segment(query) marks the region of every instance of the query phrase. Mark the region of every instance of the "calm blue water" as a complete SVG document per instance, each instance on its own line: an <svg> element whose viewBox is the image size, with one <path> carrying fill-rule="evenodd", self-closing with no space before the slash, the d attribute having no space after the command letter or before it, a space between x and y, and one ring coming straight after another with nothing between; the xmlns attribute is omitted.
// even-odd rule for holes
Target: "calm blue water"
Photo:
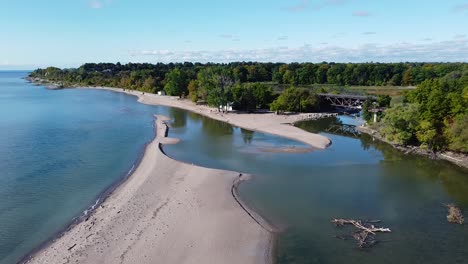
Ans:
<svg viewBox="0 0 468 264"><path fill-rule="evenodd" d="M173 120L169 136L182 139L180 144L165 146L166 153L176 159L204 166L255 174L254 179L240 186L241 195L250 205L285 230L279 236L277 257L279 263L467 263L468 229L464 226L450 225L445 221L446 209L440 204L450 202L458 203L466 213L468 207L468 172L443 161L434 161L414 155L405 155L367 136L355 137L352 131L339 131L340 120L331 119L300 124L301 128L314 132L325 132L334 142L329 149L294 154L269 152L264 150L285 147L307 147L302 144L291 140L241 129L182 110L138 104L134 97L107 91L73 89L52 91L26 83L21 78L25 72L0 72L0 264L12 263L64 227L96 201L101 192L126 175L139 156L145 143L153 138L153 113L167 115ZM380 219L395 232L382 237L383 242L370 251L358 251L352 241L341 241L333 237L350 231L335 229L329 220L334 217L372 219ZM352 124L356 120L344 120Z"/></svg>
<svg viewBox="0 0 468 264"><path fill-rule="evenodd" d="M137 103L135 98L117 93L88 90L68 90L52 91L29 84L20 78L27 74L23 72L0 72L0 263L12 263L24 254L62 228L94 202L102 191L123 176L129 171L141 152L143 145L153 137L153 117L156 107L150 107Z"/></svg>

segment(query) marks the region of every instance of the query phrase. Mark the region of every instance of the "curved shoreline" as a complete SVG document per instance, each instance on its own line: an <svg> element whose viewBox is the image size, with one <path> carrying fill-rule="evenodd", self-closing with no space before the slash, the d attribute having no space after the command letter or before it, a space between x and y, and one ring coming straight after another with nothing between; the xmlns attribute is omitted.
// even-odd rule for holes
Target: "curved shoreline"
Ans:
<svg viewBox="0 0 468 264"><path fill-rule="evenodd" d="M32 256L26 263L58 263L63 261L85 263L152 263L155 258L164 263L240 263L273 263L272 249L274 241L274 235L257 223L268 223L248 213L248 209L243 208L243 202L233 199L233 188L239 173L204 168L175 161L164 154L161 146L174 143L166 137L167 129L163 117L157 119L157 134L154 140L147 146L141 163L128 180L124 182L85 220L72 227L55 240ZM186 191L193 192L199 205L195 205L189 208L179 209L173 201L175 199L179 206L183 203L191 203ZM184 181L193 182L181 188L176 186ZM145 206L138 203L150 200L154 204ZM155 189L165 194L154 195ZM212 231L212 237L208 240L202 238L208 236ZM150 243L160 243L152 249ZM169 228L169 223L174 224L174 229ZM187 241L194 241L188 248ZM104 253L103 247L111 251ZM170 251L165 244L171 244ZM99 246L104 244L108 247Z"/></svg>
<svg viewBox="0 0 468 264"><path fill-rule="evenodd" d="M130 90L125 90L121 88L103 87L75 87L72 89L87 89L108 90L138 97L138 102L149 105L157 105L177 108L199 114L209 118L228 123L234 126L253 131L265 133L290 139L304 143L314 148L321 149L325 149L332 144L331 140L323 135L311 133L305 131L292 125L296 122L317 119L327 116L334 115L329 113L319 114L305 114L283 115L277 115L273 113L219 113L216 109L207 106L197 105L187 100L181 100L177 97L165 96L160 96L155 94L151 94Z"/></svg>
<svg viewBox="0 0 468 264"><path fill-rule="evenodd" d="M438 152L434 152L422 149L417 146L405 146L399 145L386 139L377 131L365 126L356 126L359 131L390 145L393 148L405 154L414 154L426 157L426 158L433 159L444 160L459 167L464 169L468 169L468 154L460 154L449 151Z"/></svg>
<svg viewBox="0 0 468 264"><path fill-rule="evenodd" d="M156 139L156 132L157 130L155 121L153 121L153 137L147 142L142 146L137 158L132 164L131 169L126 172L127 173L122 173L122 177L118 178L116 182L113 183L97 195L95 199L95 204L88 206L88 208L75 217L62 228L56 232L47 239L24 255L17 263L28 263L32 256L43 250L52 244L56 240L63 236L67 232L93 215L94 213L100 206L102 204L127 180L131 177L141 162L144 156L147 146Z"/></svg>
<svg viewBox="0 0 468 264"><path fill-rule="evenodd" d="M269 115L269 118L274 117L274 122L259 128L254 127L250 124L242 124L241 120L231 120L221 113L213 113L211 108L201 106L197 106L190 102L179 100L173 97L150 95L139 92L125 90L117 88L97 87L80 87L80 88L103 89L135 96L138 98L138 102L151 105L161 105L178 108L195 113L217 120L226 122L232 125L252 130L284 137L303 142L313 147L322 149L327 147L332 143L329 139L321 135L309 133L300 129L290 125L290 124L311 118L307 115L281 116L270 114L229 114L229 116L240 116L245 119L246 116L251 116L260 115L262 120L266 120L265 115ZM98 210L102 209L105 203L126 184L126 181L133 177L135 172L146 154L150 145L157 140L158 134L153 139L144 146L144 150L138 160L134 163L137 167L130 173L111 186L98 196L99 201L95 209L91 211L86 217L77 217L65 228L59 232L51 239L45 242L31 252L21 261L31 263L31 256L34 257L50 248L65 236L79 225L84 223L95 214ZM245 212L249 216L260 226L269 233L268 246L263 255L268 256L264 263L269 263L273 262L274 245L276 240L274 235L278 230L244 203L237 193L237 186L244 180L245 176L241 177L236 177L231 184L230 190L232 197ZM163 135L167 141L167 128ZM51 258L48 263L54 263ZM165 155L161 146L160 151ZM168 145L176 142L167 142ZM155 97L160 100L154 101ZM156 126L155 130L159 129ZM291 130L293 135L291 136Z"/></svg>

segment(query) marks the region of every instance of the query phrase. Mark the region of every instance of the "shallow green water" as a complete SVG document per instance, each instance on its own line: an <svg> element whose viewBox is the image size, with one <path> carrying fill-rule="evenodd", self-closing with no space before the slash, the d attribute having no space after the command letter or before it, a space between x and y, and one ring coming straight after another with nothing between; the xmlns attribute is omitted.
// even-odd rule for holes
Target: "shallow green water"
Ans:
<svg viewBox="0 0 468 264"><path fill-rule="evenodd" d="M465 244L468 240L468 227L448 224L445 218L446 210L441 203L454 202L466 210L468 206L468 175L466 171L443 161L436 161L413 155L404 155L386 144L375 141L370 136L350 137L339 136L340 132L331 131L338 134L324 134L332 139L333 145L328 149L299 154L267 153L261 151L265 145L273 146L304 145L293 141L259 133L248 132L222 123L182 111L173 110L177 125L170 133L182 138L181 144L166 147L166 153L177 159L205 166L232 170L254 174L253 180L242 185L240 189L241 195L254 208L284 230L279 236L277 253L278 263L467 263L468 250ZM358 249L353 241L343 241L335 238L336 235L351 234L351 229L337 229L329 221L333 218L379 219L383 221L383 225L392 229L394 233L378 235L379 239L383 241L371 250L363 251ZM298 124L302 129L318 132L343 122L335 118ZM355 120L343 118L344 122L351 123Z"/></svg>

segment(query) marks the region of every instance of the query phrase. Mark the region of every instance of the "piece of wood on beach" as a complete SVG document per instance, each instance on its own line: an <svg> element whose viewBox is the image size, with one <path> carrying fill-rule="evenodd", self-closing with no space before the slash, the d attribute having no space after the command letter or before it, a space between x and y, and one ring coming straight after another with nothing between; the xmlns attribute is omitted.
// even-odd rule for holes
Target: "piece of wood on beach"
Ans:
<svg viewBox="0 0 468 264"><path fill-rule="evenodd" d="M464 222L464 217L462 213L460 208L454 204L445 204L445 205L448 209L448 213L447 218L448 222L452 223L456 223L462 225Z"/></svg>
<svg viewBox="0 0 468 264"><path fill-rule="evenodd" d="M72 250L77 244L75 242L75 244L68 248L68 251Z"/></svg>

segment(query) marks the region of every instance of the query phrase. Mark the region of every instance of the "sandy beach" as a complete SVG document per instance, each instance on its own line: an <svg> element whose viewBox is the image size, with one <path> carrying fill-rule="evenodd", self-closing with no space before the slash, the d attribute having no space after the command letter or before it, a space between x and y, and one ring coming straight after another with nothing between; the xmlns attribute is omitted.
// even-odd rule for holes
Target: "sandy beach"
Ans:
<svg viewBox="0 0 468 264"><path fill-rule="evenodd" d="M140 164L131 177L115 190L95 212L85 221L78 224L35 254L27 263L271 263L271 252L273 236L267 223L254 214L249 214L237 200L235 187L246 175L240 176L239 173L203 168L173 160L164 155L160 145L177 143L177 140L165 137L167 127L162 116L157 118L157 136L147 147Z"/></svg>
<svg viewBox="0 0 468 264"><path fill-rule="evenodd" d="M164 144L176 144L179 140L167 138L167 117L157 116L157 134L154 140L147 146L141 162L129 179L124 182L84 221L77 224L30 257L26 263L271 263L273 258L274 228L244 204L237 195L237 185L251 176L233 172L204 168L172 160L163 153ZM93 88L105 89L137 96L140 103L176 107L190 111L243 128L277 135L301 141L315 148L323 149L331 144L329 139L320 135L308 133L290 124L305 119L311 119L311 115L276 115L272 113L251 114L239 113L222 114L210 107L196 105L187 100L181 100L176 97L162 96L114 88Z"/></svg>
<svg viewBox="0 0 468 264"><path fill-rule="evenodd" d="M225 122L235 126L254 131L272 134L299 141L319 149L326 149L331 143L330 139L321 135L307 132L292 125L294 123L303 120L314 119L317 114L305 114L283 115L277 115L273 113L221 113L211 107L201 105L197 105L188 100L181 100L177 97L165 96L161 96L154 94L143 93L138 91L124 90L119 88L97 87L91 87L94 89L102 89L125 93L131 95L137 96L139 102L151 105L161 105L183 109L203 115L213 119Z"/></svg>

